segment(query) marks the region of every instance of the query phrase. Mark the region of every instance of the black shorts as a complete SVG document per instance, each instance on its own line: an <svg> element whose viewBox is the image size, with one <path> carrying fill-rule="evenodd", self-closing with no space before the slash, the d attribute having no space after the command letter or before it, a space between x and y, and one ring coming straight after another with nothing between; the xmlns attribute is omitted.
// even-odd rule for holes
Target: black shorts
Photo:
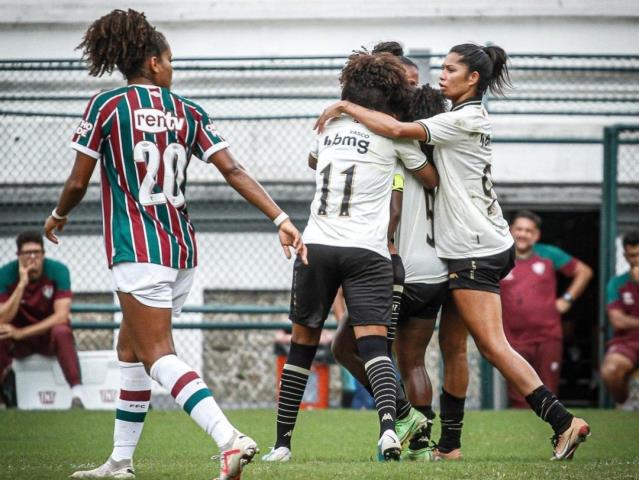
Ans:
<svg viewBox="0 0 639 480"><path fill-rule="evenodd" d="M459 259L446 259L449 271L449 287L451 290L456 289L464 289L486 291L498 294L500 293L499 281L508 275L515 264L515 245L502 252L490 256Z"/></svg>
<svg viewBox="0 0 639 480"><path fill-rule="evenodd" d="M404 285L398 322L400 323L410 318L431 319L435 319L441 306L447 298L448 294L448 281L435 284L411 283Z"/></svg>
<svg viewBox="0 0 639 480"><path fill-rule="evenodd" d="M350 319L349 324L353 326L366 325L390 325L393 288L393 271L390 259L367 249L348 247L337 247L318 244L308 244L308 265L304 265L298 257L295 261L291 293L290 319L295 323L312 328L321 328L329 314L338 289L341 285Z"/></svg>

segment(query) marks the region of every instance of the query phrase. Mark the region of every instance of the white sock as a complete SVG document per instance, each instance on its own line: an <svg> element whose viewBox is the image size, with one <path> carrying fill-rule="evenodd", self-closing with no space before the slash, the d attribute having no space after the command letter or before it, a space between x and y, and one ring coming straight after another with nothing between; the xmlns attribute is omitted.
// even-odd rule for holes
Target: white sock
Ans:
<svg viewBox="0 0 639 480"><path fill-rule="evenodd" d="M72 398L81 398L82 400L82 385L80 384L72 386L71 388Z"/></svg>
<svg viewBox="0 0 639 480"><path fill-rule="evenodd" d="M197 373L175 355L166 355L157 360L151 367L151 377L171 393L176 401L194 420L199 426L209 434L221 449L227 445L233 437L235 430L213 398L211 392Z"/></svg>
<svg viewBox="0 0 639 480"><path fill-rule="evenodd" d="M119 362L120 368L120 393L116 405L116 416L114 428L114 446L111 458L116 461L132 458L142 432L145 418L150 403L152 380L147 374L142 363L135 363Z"/></svg>

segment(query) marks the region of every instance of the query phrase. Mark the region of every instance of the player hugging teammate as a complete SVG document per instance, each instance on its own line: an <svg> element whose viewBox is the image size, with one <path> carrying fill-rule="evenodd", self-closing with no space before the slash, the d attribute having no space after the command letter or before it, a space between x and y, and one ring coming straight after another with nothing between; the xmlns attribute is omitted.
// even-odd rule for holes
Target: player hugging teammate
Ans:
<svg viewBox="0 0 639 480"><path fill-rule="evenodd" d="M346 98L326 109L316 123L319 133L330 132L334 123L353 118L368 128L370 132L392 139L416 140L434 146L434 163L439 175L439 185L434 201L434 243L437 256L446 262L449 273L449 291L457 313L451 333L462 339L466 330L472 335L480 352L520 393L539 417L550 424L554 431L552 439L553 460L571 459L576 449L590 434L590 427L584 420L573 416L543 384L534 370L509 344L504 334L498 281L505 277L514 265L513 240L494 191L491 177L492 155L492 127L481 98L490 89L493 94L500 94L509 81L506 52L500 47L462 44L452 47L443 62L438 84L444 96L453 103L451 111L415 121L402 121L382 110ZM446 398L442 394L442 406L445 399L454 406L457 428L461 429L461 418L463 414L463 398ZM458 364L466 360L464 355L453 356L453 370L467 371ZM459 351L465 348L458 344Z"/></svg>
<svg viewBox="0 0 639 480"><path fill-rule="evenodd" d="M425 187L434 188L438 181L437 174L415 140L392 140L376 134L349 116L344 116L329 124L324 132L316 137L309 156L309 166L316 170L316 190L303 240L308 249L308 266L296 260L292 285L290 318L293 322L291 349L283 370L278 406L276 443L272 451L263 458L267 461L287 461L291 459L291 439L299 407L323 326L338 289L342 287L349 314L348 324L355 339L353 343L378 411L380 433L377 446L379 460L400 459L401 444L395 430L396 404L396 388L395 371L387 349L387 330L390 323L393 292L393 272L387 240L392 179L398 159ZM402 118L408 114L412 92L399 59L388 53L376 54L357 52L349 57L340 77L343 99Z"/></svg>

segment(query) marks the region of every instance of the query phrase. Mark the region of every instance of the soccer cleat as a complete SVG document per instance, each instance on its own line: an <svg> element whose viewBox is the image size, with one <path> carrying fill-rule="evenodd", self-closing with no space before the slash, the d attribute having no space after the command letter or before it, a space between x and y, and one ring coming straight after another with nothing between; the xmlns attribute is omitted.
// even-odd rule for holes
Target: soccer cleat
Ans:
<svg viewBox="0 0 639 480"><path fill-rule="evenodd" d="M83 409L85 408L82 400L79 396L75 396L72 398L71 409Z"/></svg>
<svg viewBox="0 0 639 480"><path fill-rule="evenodd" d="M271 448L271 451L262 457L262 461L271 462L289 462L292 458L292 452L288 447L282 446L275 448L276 447Z"/></svg>
<svg viewBox="0 0 639 480"><path fill-rule="evenodd" d="M463 459L463 456L460 448L454 449L449 452L442 452L437 447L433 449L431 456L432 461L459 461Z"/></svg>
<svg viewBox="0 0 639 480"><path fill-rule="evenodd" d="M395 421L395 430L402 446L405 446L407 442L425 426L428 424L428 420L422 413L412 407L410 411L405 418Z"/></svg>
<svg viewBox="0 0 639 480"><path fill-rule="evenodd" d="M427 462L434 461L432 448L428 447L416 448L410 447L408 449L402 458L411 461L418 461Z"/></svg>
<svg viewBox="0 0 639 480"><path fill-rule="evenodd" d="M568 429L561 434L556 434L550 439L553 446L553 456L550 460L571 460L580 443L585 442L588 436L590 436L590 428L586 421L574 416Z"/></svg>
<svg viewBox="0 0 639 480"><path fill-rule="evenodd" d="M259 452L256 442L249 437L236 431L229 448L221 452L220 457L220 474L217 480L239 480L243 469L247 464L251 462L255 454Z"/></svg>
<svg viewBox="0 0 639 480"><path fill-rule="evenodd" d="M396 433L392 430L388 429L381 436L377 445L377 457L378 461L389 461L393 460L397 461L400 460L402 446Z"/></svg>
<svg viewBox="0 0 639 480"><path fill-rule="evenodd" d="M427 424L422 426L418 432L414 434L410 440L407 451L404 456L405 459L413 461L431 461L433 448L430 446L431 428L432 430L433 421L427 418Z"/></svg>
<svg viewBox="0 0 639 480"><path fill-rule="evenodd" d="M124 459L119 461L115 461L110 456L109 459L102 465L93 470L77 471L70 475L70 478L75 479L102 479L106 478L121 479L135 479L135 472L133 468L131 459Z"/></svg>

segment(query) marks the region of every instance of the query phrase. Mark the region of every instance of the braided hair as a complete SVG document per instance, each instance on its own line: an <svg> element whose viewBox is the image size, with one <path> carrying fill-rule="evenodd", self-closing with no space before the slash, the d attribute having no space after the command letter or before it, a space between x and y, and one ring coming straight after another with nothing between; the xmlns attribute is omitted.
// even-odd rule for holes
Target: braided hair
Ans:
<svg viewBox="0 0 639 480"><path fill-rule="evenodd" d="M405 74L404 68L397 57L389 53L373 54L365 50L360 50L350 55L347 62L342 71L339 79L342 86L342 94L341 98L371 109L395 115L401 118L408 114L412 95L412 91Z"/></svg>
<svg viewBox="0 0 639 480"><path fill-rule="evenodd" d="M116 9L92 23L77 48L82 50L82 57L87 61L90 75L95 76L102 76L105 72L110 73L116 68L128 79L142 73L144 63L149 57L158 56L169 48L166 38L149 23L144 14L131 9L127 11Z"/></svg>

